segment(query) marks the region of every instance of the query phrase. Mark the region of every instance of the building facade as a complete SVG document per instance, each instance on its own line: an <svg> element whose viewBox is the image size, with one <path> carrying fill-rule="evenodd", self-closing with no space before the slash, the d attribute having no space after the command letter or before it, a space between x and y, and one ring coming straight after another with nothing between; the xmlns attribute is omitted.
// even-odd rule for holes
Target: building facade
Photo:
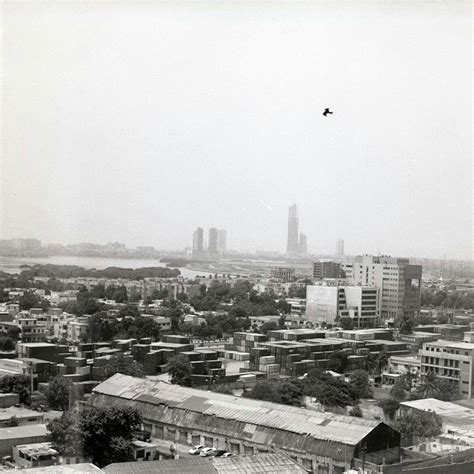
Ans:
<svg viewBox="0 0 474 474"><path fill-rule="evenodd" d="M421 360L421 374L425 375L429 372L433 372L438 376L453 381L458 382L461 394L463 398L474 398L473 382L474 378L474 343L470 342L462 342L441 340L424 343L419 353Z"/></svg>
<svg viewBox="0 0 474 474"><path fill-rule="evenodd" d="M225 229L219 229L218 234L218 239L217 243L218 251L220 255L224 255L226 253L227 247L226 249L227 241L227 233Z"/></svg>
<svg viewBox="0 0 474 474"><path fill-rule="evenodd" d="M204 232L203 228L199 227L194 231L193 236L193 242L192 253L194 257L199 257L203 255L204 249Z"/></svg>
<svg viewBox="0 0 474 474"><path fill-rule="evenodd" d="M297 208L296 204L289 207L288 222L287 247L287 254L299 254L299 224L297 212Z"/></svg>
<svg viewBox="0 0 474 474"><path fill-rule="evenodd" d="M319 324L323 323L328 324L336 324L340 318L350 318L355 328L365 328L376 327L380 317L379 300L379 291L377 288L357 286L320 286L308 285L306 299L306 316L308 320Z"/></svg>
<svg viewBox="0 0 474 474"><path fill-rule="evenodd" d="M318 412L311 410L227 395L116 374L95 388L87 404L99 407L121 406L125 405L137 408L143 417L143 427L154 438L190 446L199 444L229 451L235 454L253 454L278 450L301 463L311 472L331 474L345 472L351 465L351 461L364 455L366 460L376 464L396 462L400 459L400 434L385 424L378 421Z"/></svg>
<svg viewBox="0 0 474 474"><path fill-rule="evenodd" d="M313 263L313 278L320 280L326 278L343 278L343 273L340 263L328 260L320 260Z"/></svg>
<svg viewBox="0 0 474 474"><path fill-rule="evenodd" d="M210 227L209 232L208 251L209 255L216 255L218 251L218 229L216 228L211 228Z"/></svg>
<svg viewBox="0 0 474 474"><path fill-rule="evenodd" d="M385 321L399 321L404 318L413 318L420 312L422 266L410 264L408 259L383 256L359 256L352 262L343 264L342 268L347 278L355 285L377 287L380 291L380 300L381 318Z"/></svg>

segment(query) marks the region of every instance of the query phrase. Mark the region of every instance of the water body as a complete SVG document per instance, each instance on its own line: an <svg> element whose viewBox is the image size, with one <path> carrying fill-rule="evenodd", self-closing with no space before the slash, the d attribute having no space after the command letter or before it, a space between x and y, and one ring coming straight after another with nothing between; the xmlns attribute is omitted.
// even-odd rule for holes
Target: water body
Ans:
<svg viewBox="0 0 474 474"><path fill-rule="evenodd" d="M166 264L156 259L128 259L66 256L58 256L34 258L30 257L8 257L0 256L0 271L2 271L14 274L19 274L22 270L19 266L26 265L43 264L66 265L74 265L89 269L94 268L98 270L102 270L108 267L132 268L133 269L147 267L166 267ZM180 272L183 277L192 279L199 275L208 277L210 273L192 270L185 268L179 268Z"/></svg>

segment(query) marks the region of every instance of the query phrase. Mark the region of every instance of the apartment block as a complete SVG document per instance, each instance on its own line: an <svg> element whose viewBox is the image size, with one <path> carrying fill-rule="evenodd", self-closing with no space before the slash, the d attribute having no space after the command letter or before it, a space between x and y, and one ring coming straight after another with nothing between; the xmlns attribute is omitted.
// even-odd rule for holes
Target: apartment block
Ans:
<svg viewBox="0 0 474 474"><path fill-rule="evenodd" d="M460 391L463 398L474 398L473 382L474 378L474 342L462 342L441 340L424 343L418 354L421 356L421 375L425 374L429 372L433 372L439 377L458 382L460 387Z"/></svg>

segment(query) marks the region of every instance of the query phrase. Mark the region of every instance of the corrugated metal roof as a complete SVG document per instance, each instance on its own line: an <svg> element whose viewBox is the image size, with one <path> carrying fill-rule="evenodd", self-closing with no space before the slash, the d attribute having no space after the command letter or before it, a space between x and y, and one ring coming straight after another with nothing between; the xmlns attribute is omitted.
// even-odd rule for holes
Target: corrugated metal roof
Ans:
<svg viewBox="0 0 474 474"><path fill-rule="evenodd" d="M251 399L242 398L154 381L116 374L95 388L89 403L98 406L109 406L111 402L110 397L114 397L116 403L136 406L145 418L192 429L212 430L226 436L240 438L245 431L245 438L257 443L286 447L300 452L305 451L328 455L334 458L336 451L345 449L344 445L353 447L381 423L377 421L326 413ZM343 460L345 456L343 451L340 456ZM249 426L255 426L253 433Z"/></svg>
<svg viewBox="0 0 474 474"><path fill-rule="evenodd" d="M278 473L299 474L307 473L308 471L288 457L277 453L248 455L225 458L216 457L214 458L206 458L196 457L192 459L181 458L183 459L157 461L139 462L115 463L108 466L103 469L105 473L148 474L162 473L163 474L183 474L187 473L200 474L238 474L269 473L274 474Z"/></svg>
<svg viewBox="0 0 474 474"><path fill-rule="evenodd" d="M102 470L107 474L121 473L132 474L154 474L158 473L167 474L182 474L186 473L207 474L216 474L218 471L214 468L211 458L206 458L196 457L192 459L163 460L159 461L135 462L115 463L107 466Z"/></svg>
<svg viewBox="0 0 474 474"><path fill-rule="evenodd" d="M308 471L288 457L277 453L262 454L243 456L238 456L227 458L213 458L213 464L219 474L232 474L277 473L307 473Z"/></svg>

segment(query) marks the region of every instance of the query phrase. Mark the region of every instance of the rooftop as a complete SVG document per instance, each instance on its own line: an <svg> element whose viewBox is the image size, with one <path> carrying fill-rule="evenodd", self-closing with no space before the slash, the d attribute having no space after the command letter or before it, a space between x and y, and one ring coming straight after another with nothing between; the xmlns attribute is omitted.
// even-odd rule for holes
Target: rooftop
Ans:
<svg viewBox="0 0 474 474"><path fill-rule="evenodd" d="M426 345L438 347L447 347L457 349L470 350L474 350L474 343L464 342L459 341L437 340L438 341L434 341L425 343Z"/></svg>
<svg viewBox="0 0 474 474"><path fill-rule="evenodd" d="M45 436L48 432L45 424L40 424L36 425L26 425L14 427L4 428L0 428L0 440L7 440L23 438L36 437Z"/></svg>
<svg viewBox="0 0 474 474"><path fill-rule="evenodd" d="M316 440L355 445L382 423L378 421L326 413L251 399L242 398L175 385L159 381L154 381L117 374L95 387L90 401L92 405L110 404L110 397L145 403L152 406L144 408L149 416L162 416L167 411L166 416L173 416L168 408L182 409L184 417L190 412L207 415L211 418L225 420L227 425L242 423L249 434L253 434L257 428L264 427L298 435L297 438L305 438L314 443ZM154 405L157 413L152 413ZM98 395L109 396L104 398Z"/></svg>
<svg viewBox="0 0 474 474"><path fill-rule="evenodd" d="M433 411L443 418L443 423L453 426L457 426L462 429L470 430L473 435L474 433L474 409L455 403L442 401L434 398L423 399L403 402L400 404L402 407L411 408L424 411Z"/></svg>
<svg viewBox="0 0 474 474"><path fill-rule="evenodd" d="M21 445L17 445L16 448L20 451L29 456L42 455L48 454L55 455L59 453L51 447L51 443L47 442L43 443L34 443Z"/></svg>
<svg viewBox="0 0 474 474"><path fill-rule="evenodd" d="M307 470L287 456L276 453L262 453L255 455L244 455L227 458L214 457L208 458L197 457L193 459L185 458L173 460L168 460L141 462L115 463L104 468L104 473L150 474L154 474L158 472L165 474L175 474L190 473L205 474L266 473L307 473Z"/></svg>

